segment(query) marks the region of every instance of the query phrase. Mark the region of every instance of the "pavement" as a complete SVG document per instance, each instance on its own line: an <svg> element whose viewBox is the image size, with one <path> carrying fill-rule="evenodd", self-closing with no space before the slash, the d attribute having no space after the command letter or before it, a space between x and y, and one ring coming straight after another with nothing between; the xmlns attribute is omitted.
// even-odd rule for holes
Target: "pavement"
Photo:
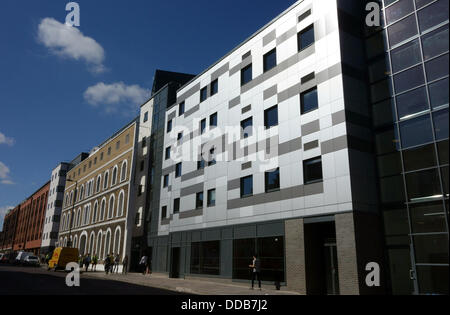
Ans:
<svg viewBox="0 0 450 315"><path fill-rule="evenodd" d="M234 295L253 296L276 295L300 295L299 293L284 290L283 287L280 291L276 290L274 286L263 285L261 292L258 288L250 290L251 283L231 282L224 282L210 278L192 279L175 279L169 278L167 274L154 273L145 276L141 273L129 273L125 275L121 274L109 274L107 275L103 272L88 272L82 274L82 278L91 279L107 279L141 286L145 286L183 293L197 295Z"/></svg>

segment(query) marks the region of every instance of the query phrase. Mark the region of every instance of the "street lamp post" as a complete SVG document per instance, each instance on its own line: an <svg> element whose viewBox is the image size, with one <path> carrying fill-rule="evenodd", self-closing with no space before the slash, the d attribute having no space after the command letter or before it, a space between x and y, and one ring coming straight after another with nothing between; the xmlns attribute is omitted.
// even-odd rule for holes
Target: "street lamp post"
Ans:
<svg viewBox="0 0 450 315"><path fill-rule="evenodd" d="M72 179L67 179L67 182L74 182L75 184L74 196L72 208L70 212L69 235L68 244L67 242L67 247L71 248L72 246L72 238L71 231L72 233L73 220L75 204L77 199L77 189L78 181L70 180Z"/></svg>

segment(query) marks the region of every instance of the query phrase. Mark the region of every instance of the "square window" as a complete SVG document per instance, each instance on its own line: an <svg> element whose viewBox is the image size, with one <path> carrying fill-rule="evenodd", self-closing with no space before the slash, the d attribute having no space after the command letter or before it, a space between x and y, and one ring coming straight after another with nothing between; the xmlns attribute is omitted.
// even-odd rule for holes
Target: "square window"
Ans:
<svg viewBox="0 0 450 315"><path fill-rule="evenodd" d="M161 219L163 220L167 218L167 206L163 206L162 209L161 215Z"/></svg>
<svg viewBox="0 0 450 315"><path fill-rule="evenodd" d="M196 208L198 209L203 208L204 193L202 192L200 192L196 194Z"/></svg>
<svg viewBox="0 0 450 315"><path fill-rule="evenodd" d="M251 196L253 195L253 176L252 175L242 178L241 179L241 188L240 186L241 192L241 198Z"/></svg>
<svg viewBox="0 0 450 315"><path fill-rule="evenodd" d="M215 113L211 115L210 118L210 127L217 127L218 123L218 115L219 114Z"/></svg>
<svg viewBox="0 0 450 315"><path fill-rule="evenodd" d="M428 143L433 141L433 133L431 123L430 115L426 114L416 118L407 120L401 123L400 124L400 130L402 146L403 148L407 148L416 146Z"/></svg>
<svg viewBox="0 0 450 315"><path fill-rule="evenodd" d="M179 106L179 116L183 115L185 112L185 103L184 101L180 103Z"/></svg>
<svg viewBox="0 0 450 315"><path fill-rule="evenodd" d="M177 164L176 163L175 176L177 178L181 177L182 173L182 164L181 162Z"/></svg>
<svg viewBox="0 0 450 315"><path fill-rule="evenodd" d="M200 94L200 102L202 102L206 100L207 98L207 87L205 87L201 89Z"/></svg>
<svg viewBox="0 0 450 315"><path fill-rule="evenodd" d="M203 119L200 123L200 133L203 134L205 133L206 127L206 119Z"/></svg>
<svg viewBox="0 0 450 315"><path fill-rule="evenodd" d="M313 24L302 31L298 34L298 51L300 51L310 46L315 42L314 28Z"/></svg>
<svg viewBox="0 0 450 315"><path fill-rule="evenodd" d="M170 159L171 153L171 147L167 147L169 148L166 148L165 155L165 160L166 160Z"/></svg>
<svg viewBox="0 0 450 315"><path fill-rule="evenodd" d="M241 135L244 139L252 136L253 134L253 121L252 117L249 118L241 122L242 133Z"/></svg>
<svg viewBox="0 0 450 315"><path fill-rule="evenodd" d="M179 213L180 211L180 198L176 198L175 200L174 198L174 213Z"/></svg>
<svg viewBox="0 0 450 315"><path fill-rule="evenodd" d="M166 188L169 186L169 175L165 175L164 178L163 187Z"/></svg>
<svg viewBox="0 0 450 315"><path fill-rule="evenodd" d="M172 130L172 120L170 120L169 122L168 120L167 127L167 133L170 133Z"/></svg>
<svg viewBox="0 0 450 315"><path fill-rule="evenodd" d="M211 84L211 96L212 96L218 93L218 79L214 80Z"/></svg>
<svg viewBox="0 0 450 315"><path fill-rule="evenodd" d="M323 181L322 161L321 157L317 157L319 158L308 159L310 160L303 161L304 181L304 185Z"/></svg>
<svg viewBox="0 0 450 315"><path fill-rule="evenodd" d="M275 67L276 67L277 63L277 61L276 48L264 55L263 60L264 73L270 70Z"/></svg>
<svg viewBox="0 0 450 315"><path fill-rule="evenodd" d="M278 124L278 107L277 105L265 110L264 114L265 126L266 129L270 129L271 127L279 125Z"/></svg>
<svg viewBox="0 0 450 315"><path fill-rule="evenodd" d="M216 204L216 190L214 189L212 189L208 191L208 197L207 206L210 207L214 207Z"/></svg>
<svg viewBox="0 0 450 315"><path fill-rule="evenodd" d="M252 81L252 63L241 70L241 86L242 86Z"/></svg>
<svg viewBox="0 0 450 315"><path fill-rule="evenodd" d="M314 87L314 88L305 92L301 93L300 97L301 105L301 114L304 114L315 110L318 109L318 102L317 87Z"/></svg>
<svg viewBox="0 0 450 315"><path fill-rule="evenodd" d="M205 162L203 158L202 160L197 162L197 170L204 169L205 167Z"/></svg>
<svg viewBox="0 0 450 315"><path fill-rule="evenodd" d="M266 193L269 192L276 191L280 189L280 172L278 167L277 169L271 172L265 172L265 189Z"/></svg>

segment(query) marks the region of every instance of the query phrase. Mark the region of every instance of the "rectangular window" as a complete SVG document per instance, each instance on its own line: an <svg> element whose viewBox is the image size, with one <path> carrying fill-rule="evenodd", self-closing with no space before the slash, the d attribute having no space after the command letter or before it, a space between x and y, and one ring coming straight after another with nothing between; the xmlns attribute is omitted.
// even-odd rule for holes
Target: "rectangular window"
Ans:
<svg viewBox="0 0 450 315"><path fill-rule="evenodd" d="M427 60L443 53L449 50L449 31L448 25L428 33L422 37L422 42L424 57L425 60Z"/></svg>
<svg viewBox="0 0 450 315"><path fill-rule="evenodd" d="M183 136L183 134L181 131L179 134L178 132L177 141L178 141L182 140Z"/></svg>
<svg viewBox="0 0 450 315"><path fill-rule="evenodd" d="M206 100L207 98L207 87L205 87L201 89L200 94L200 102L202 102Z"/></svg>
<svg viewBox="0 0 450 315"><path fill-rule="evenodd" d="M210 118L210 127L217 127L218 123L218 115L219 114L215 113L211 115Z"/></svg>
<svg viewBox="0 0 450 315"><path fill-rule="evenodd" d="M241 122L242 134L242 138L244 138L244 139L252 136L253 132L253 121L252 117L249 118Z"/></svg>
<svg viewBox="0 0 450 315"><path fill-rule="evenodd" d="M276 170L269 172L265 172L265 190L266 194L268 192L276 191L280 189L280 171L278 167Z"/></svg>
<svg viewBox="0 0 450 315"><path fill-rule="evenodd" d="M210 93L211 95L212 96L218 93L218 79L217 79L212 82L210 87L211 91Z"/></svg>
<svg viewBox="0 0 450 315"><path fill-rule="evenodd" d="M182 173L182 164L181 162L177 164L176 163L175 176L177 178L181 177Z"/></svg>
<svg viewBox="0 0 450 315"><path fill-rule="evenodd" d="M172 130L172 120L170 120L169 122L168 120L167 127L167 133L170 133Z"/></svg>
<svg viewBox="0 0 450 315"><path fill-rule="evenodd" d="M143 123L144 121L144 123L148 121L148 112L145 112L144 117Z"/></svg>
<svg viewBox="0 0 450 315"><path fill-rule="evenodd" d="M148 138L144 137L142 139L142 148L145 148L147 145L147 139Z"/></svg>
<svg viewBox="0 0 450 315"><path fill-rule="evenodd" d="M216 190L214 189L210 189L212 190L208 190L208 195L207 206L210 207L214 207L216 204Z"/></svg>
<svg viewBox="0 0 450 315"><path fill-rule="evenodd" d="M449 80L447 77L446 79L439 81L429 85L429 89L431 105L433 109L435 109L441 106L445 105L449 103L449 90L448 88L449 84Z"/></svg>
<svg viewBox="0 0 450 315"><path fill-rule="evenodd" d="M111 147L109 147L107 153L108 157L111 153Z"/></svg>
<svg viewBox="0 0 450 315"><path fill-rule="evenodd" d="M402 20L390 26L388 30L390 45L393 46L402 42L412 37L418 33L416 19L415 15L413 14Z"/></svg>
<svg viewBox="0 0 450 315"><path fill-rule="evenodd" d="M180 211L180 198L176 198L175 200L174 198L174 213L179 213Z"/></svg>
<svg viewBox="0 0 450 315"><path fill-rule="evenodd" d="M166 160L170 159L171 155L171 147L167 147L169 148L166 148L165 155L165 160Z"/></svg>
<svg viewBox="0 0 450 315"><path fill-rule="evenodd" d="M204 169L205 167L205 162L203 158L202 160L198 161L197 164L197 170Z"/></svg>
<svg viewBox="0 0 450 315"><path fill-rule="evenodd" d="M275 67L276 67L277 63L277 61L276 48L265 54L263 58L263 62L264 72L266 72L270 70Z"/></svg>
<svg viewBox="0 0 450 315"><path fill-rule="evenodd" d="M165 175L164 178L163 187L166 188L169 186L169 175Z"/></svg>
<svg viewBox="0 0 450 315"><path fill-rule="evenodd" d="M167 206L163 206L162 209L161 215L161 219L163 220L167 218Z"/></svg>
<svg viewBox="0 0 450 315"><path fill-rule="evenodd" d="M304 50L306 48L310 46L315 42L314 28L313 24L302 31L298 34L298 51Z"/></svg>
<svg viewBox="0 0 450 315"><path fill-rule="evenodd" d="M241 70L241 86L242 86L248 83L253 80L252 75L252 63Z"/></svg>
<svg viewBox="0 0 450 315"><path fill-rule="evenodd" d="M200 132L201 134L205 133L206 129L206 119L203 119L200 123Z"/></svg>
<svg viewBox="0 0 450 315"><path fill-rule="evenodd" d="M195 242L191 243L191 253L190 270L191 274L218 275L220 275L220 267L221 263L220 252L220 241L211 241L207 242Z"/></svg>
<svg viewBox="0 0 450 315"><path fill-rule="evenodd" d="M433 134L430 117L428 114L416 118L407 120L401 123L400 124L400 131L402 144L403 148L407 148L424 144L428 143L433 141Z"/></svg>
<svg viewBox="0 0 450 315"><path fill-rule="evenodd" d="M404 1L399 1L391 6L387 7L385 10L387 23L390 24L402 18L408 14L414 11L414 5L413 0L402 0Z"/></svg>
<svg viewBox="0 0 450 315"><path fill-rule="evenodd" d="M242 178L241 179L241 188L240 186L241 192L241 198L251 196L253 195L253 176L252 175Z"/></svg>
<svg viewBox="0 0 450 315"><path fill-rule="evenodd" d="M407 118L412 115L428 110L429 110L428 100L425 86L423 87L403 94L397 97L397 107L399 119L402 120Z"/></svg>
<svg viewBox="0 0 450 315"><path fill-rule="evenodd" d="M314 87L314 88L305 92L301 93L300 97L301 105L301 114L304 114L315 110L318 109L318 100L317 87Z"/></svg>
<svg viewBox="0 0 450 315"><path fill-rule="evenodd" d="M212 148L209 153L208 166L212 166L216 164L215 155L215 148Z"/></svg>
<svg viewBox="0 0 450 315"><path fill-rule="evenodd" d="M203 208L204 193L202 192L200 192L196 194L196 208L198 209Z"/></svg>
<svg viewBox="0 0 450 315"><path fill-rule="evenodd" d="M180 103L179 106L179 116L183 115L185 112L185 103L184 101Z"/></svg>
<svg viewBox="0 0 450 315"><path fill-rule="evenodd" d="M319 158L315 158L304 161L303 161L304 183L305 185L317 182L319 182L323 181L322 160L320 156Z"/></svg>
<svg viewBox="0 0 450 315"><path fill-rule="evenodd" d="M143 170L144 172L145 165L145 161L141 161L140 168L141 173Z"/></svg>
<svg viewBox="0 0 450 315"><path fill-rule="evenodd" d="M418 38L417 40L412 41L393 50L392 50L391 54L393 70L394 73L402 70L417 64L421 62L422 56L421 58L420 44Z"/></svg>
<svg viewBox="0 0 450 315"><path fill-rule="evenodd" d="M278 107L277 105L265 110L264 115L264 119L265 127L266 129L270 129L271 127L279 125L278 124Z"/></svg>

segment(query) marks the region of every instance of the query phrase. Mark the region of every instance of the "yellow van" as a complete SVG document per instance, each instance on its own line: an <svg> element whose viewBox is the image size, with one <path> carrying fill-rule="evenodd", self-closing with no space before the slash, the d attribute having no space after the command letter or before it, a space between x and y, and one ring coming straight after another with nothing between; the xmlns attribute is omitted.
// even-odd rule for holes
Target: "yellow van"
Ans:
<svg viewBox="0 0 450 315"><path fill-rule="evenodd" d="M55 269L55 270L60 269L65 270L67 264L73 262L78 262L79 257L79 253L78 249L74 248L65 248L59 247L54 250L52 257L48 263L48 270Z"/></svg>

